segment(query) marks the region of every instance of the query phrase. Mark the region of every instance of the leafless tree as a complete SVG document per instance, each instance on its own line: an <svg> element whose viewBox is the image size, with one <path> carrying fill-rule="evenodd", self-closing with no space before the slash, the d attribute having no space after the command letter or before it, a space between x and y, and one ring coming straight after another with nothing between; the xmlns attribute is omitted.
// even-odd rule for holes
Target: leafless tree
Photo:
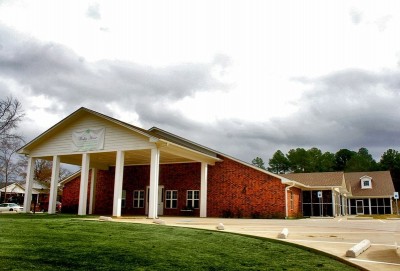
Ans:
<svg viewBox="0 0 400 271"><path fill-rule="evenodd" d="M50 183L51 179L52 169L52 161L50 161L42 159L36 159L34 167L34 175L33 179L40 182L46 183ZM68 169L64 168L61 164L59 174L59 179L63 179L71 173ZM27 165L27 160L25 157L21 157L19 163L20 167L26 169ZM24 179L26 178L26 173L27 172L23 171L20 174L21 178Z"/></svg>
<svg viewBox="0 0 400 271"><path fill-rule="evenodd" d="M14 138L5 138L1 139L0 144L0 178L5 184L5 191L4 202L6 202L7 194L7 186L11 181L15 181L19 180L20 174L23 169L21 168L20 164L16 155L17 150L21 147L22 140L18 138Z"/></svg>
<svg viewBox="0 0 400 271"><path fill-rule="evenodd" d="M16 99L12 97L8 97L3 100L0 100L0 139L7 138L14 138L16 137L21 139L22 137L14 132L24 115L21 103Z"/></svg>

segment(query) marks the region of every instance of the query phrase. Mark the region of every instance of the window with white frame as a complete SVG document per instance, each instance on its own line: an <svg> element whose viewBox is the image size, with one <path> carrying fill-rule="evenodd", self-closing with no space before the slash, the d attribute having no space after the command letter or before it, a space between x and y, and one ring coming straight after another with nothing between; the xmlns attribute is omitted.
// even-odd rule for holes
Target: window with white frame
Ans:
<svg viewBox="0 0 400 271"><path fill-rule="evenodd" d="M294 204L293 191L290 191L290 205L292 211L294 208Z"/></svg>
<svg viewBox="0 0 400 271"><path fill-rule="evenodd" d="M189 208L198 209L199 207L199 190L188 190L187 193L187 207Z"/></svg>
<svg viewBox="0 0 400 271"><path fill-rule="evenodd" d="M133 208L144 208L144 190L134 190L133 199Z"/></svg>
<svg viewBox="0 0 400 271"><path fill-rule="evenodd" d="M178 199L177 194L178 196L178 191L176 190L166 190L165 199L165 208L172 209L178 208L177 207L177 203Z"/></svg>
<svg viewBox="0 0 400 271"><path fill-rule="evenodd" d="M361 188L364 189L371 189L372 187L372 178L367 176L365 176L361 178Z"/></svg>
<svg viewBox="0 0 400 271"><path fill-rule="evenodd" d="M125 208L126 206L126 190L122 190L121 203L121 208Z"/></svg>

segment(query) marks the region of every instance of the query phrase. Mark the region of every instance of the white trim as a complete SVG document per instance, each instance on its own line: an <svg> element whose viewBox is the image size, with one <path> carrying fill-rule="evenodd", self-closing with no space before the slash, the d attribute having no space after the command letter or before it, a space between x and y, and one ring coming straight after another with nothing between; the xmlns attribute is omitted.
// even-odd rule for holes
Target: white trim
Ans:
<svg viewBox="0 0 400 271"><path fill-rule="evenodd" d="M133 196L132 205L134 209L141 209L145 208L145 190L136 189L138 190L133 190ZM135 192L138 192L138 196L140 197L135 197ZM140 202L143 201L143 206L140 206ZM135 200L138 204L138 206L135 206Z"/></svg>
<svg viewBox="0 0 400 271"><path fill-rule="evenodd" d="M148 217L154 219L158 217L158 197L159 175L159 170L160 150L157 148L153 148L155 149L151 149L151 154L150 175L150 185L149 206Z"/></svg>
<svg viewBox="0 0 400 271"><path fill-rule="evenodd" d="M113 209L113 216L119 217L121 216L122 198L123 175L124 169L124 151L117 151L116 160L115 172L114 185Z"/></svg>
<svg viewBox="0 0 400 271"><path fill-rule="evenodd" d="M87 201L88 178L89 174L90 156L90 154L87 153L82 155L82 165L81 172L80 185L79 198L78 215L86 215Z"/></svg>
<svg viewBox="0 0 400 271"><path fill-rule="evenodd" d="M207 163L201 163L201 178L200 197L200 217L207 217L207 195L208 175L208 167Z"/></svg>
<svg viewBox="0 0 400 271"><path fill-rule="evenodd" d="M91 171L91 176L90 189L90 193L89 210L89 214L93 214L95 209L96 192L97 176L97 170L96 168L92 168Z"/></svg>
<svg viewBox="0 0 400 271"><path fill-rule="evenodd" d="M186 206L189 206L188 202L190 201L192 206L190 207L194 209L199 209L200 207L200 190L187 190L186 195ZM191 193L192 191L192 197L189 199L188 195L190 191ZM195 198L195 192L198 192L199 195L198 198ZM198 204L198 207L196 208L194 207L197 200Z"/></svg>
<svg viewBox="0 0 400 271"><path fill-rule="evenodd" d="M34 174L34 170L35 166L36 158L30 157L28 159L27 171L25 189L24 203L24 207L23 211L26 213L30 213L31 204L32 198L32 190Z"/></svg>
<svg viewBox="0 0 400 271"><path fill-rule="evenodd" d="M51 214L55 214L56 212L56 203L57 197L58 183L60 167L60 156L53 156L52 171L51 179L50 192L49 198L48 213Z"/></svg>
<svg viewBox="0 0 400 271"><path fill-rule="evenodd" d="M178 190L174 189L175 190L165 190L165 208L168 209L177 209L178 207ZM173 202L176 202L176 207L171 207L173 206ZM176 192L176 198L173 197L174 192ZM170 197L167 197L168 192L170 192ZM168 205L167 203L169 200L171 204Z"/></svg>

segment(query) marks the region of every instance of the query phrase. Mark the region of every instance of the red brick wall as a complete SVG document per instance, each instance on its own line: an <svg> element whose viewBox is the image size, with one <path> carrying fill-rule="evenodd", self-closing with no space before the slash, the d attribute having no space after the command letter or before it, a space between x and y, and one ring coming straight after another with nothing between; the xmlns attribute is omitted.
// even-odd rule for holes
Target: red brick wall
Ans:
<svg viewBox="0 0 400 271"><path fill-rule="evenodd" d="M241 217L258 217L265 218L285 216L285 187L279 179L225 157L220 157L224 161L208 167L208 191L207 216L214 217L228 216ZM174 209L164 209L164 215L184 215L181 211L186 205L186 196L187 190L200 190L200 181L201 167L200 163L179 164L160 165L159 184L164 186L164 190L178 190L178 207ZM122 215L144 215L147 203L145 201L145 208L133 208L133 190L142 190L146 192L146 188L149 184L150 172L150 166L128 166L124 168L123 190L126 190L126 207L122 209ZM107 171L99 170L97 175L95 213L111 215L112 213L114 182L114 167ZM80 177L65 184L63 194L63 208L70 206L78 206ZM295 210L290 210L292 216L299 210L300 190L292 189L295 193ZM195 209L194 215L199 216L199 209Z"/></svg>
<svg viewBox="0 0 400 271"><path fill-rule="evenodd" d="M80 182L80 176L79 176L64 185L61 202L62 202L62 212L69 213L77 213L78 211L79 200ZM89 171L88 184L88 193L87 210L89 207L90 188L91 186L91 170Z"/></svg>
<svg viewBox="0 0 400 271"><path fill-rule="evenodd" d="M288 192L287 198L288 200L288 213L289 217L298 217L302 215L302 211L301 192L302 194L301 189L293 187L291 187ZM291 191L293 194L293 210L292 208L290 198L291 200Z"/></svg>
<svg viewBox="0 0 400 271"><path fill-rule="evenodd" d="M215 166L209 166L208 181L208 192L207 215L213 217L227 216L242 217L269 218L274 217L285 217L285 202L284 197L285 191L285 187L279 179L230 159L223 157L219 157L224 160L222 163L216 163Z"/></svg>

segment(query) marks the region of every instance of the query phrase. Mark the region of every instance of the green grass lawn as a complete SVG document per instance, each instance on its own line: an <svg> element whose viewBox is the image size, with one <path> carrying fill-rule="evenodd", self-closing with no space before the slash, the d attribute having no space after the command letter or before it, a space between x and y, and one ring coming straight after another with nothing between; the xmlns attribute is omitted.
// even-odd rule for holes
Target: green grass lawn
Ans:
<svg viewBox="0 0 400 271"><path fill-rule="evenodd" d="M0 214L0 270L152 270L342 270L357 270L326 256L302 249L297 247L266 239L255 238L221 232L191 229L156 225L151 225L90 221L81 220L76 216L38 214L34 215L26 214Z"/></svg>

